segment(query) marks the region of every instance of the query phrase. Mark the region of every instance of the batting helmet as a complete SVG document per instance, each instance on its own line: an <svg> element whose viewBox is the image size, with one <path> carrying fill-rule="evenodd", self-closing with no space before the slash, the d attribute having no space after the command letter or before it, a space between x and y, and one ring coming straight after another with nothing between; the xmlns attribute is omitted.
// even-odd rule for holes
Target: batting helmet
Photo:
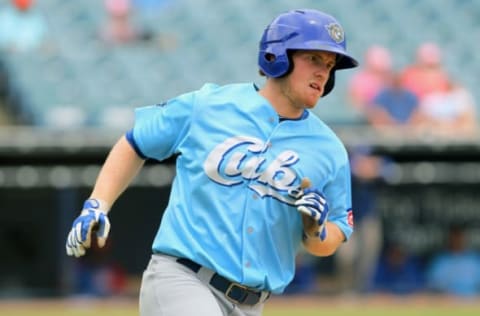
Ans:
<svg viewBox="0 0 480 316"><path fill-rule="evenodd" d="M337 53L337 61L324 88L323 96L327 95L334 87L335 79L335 71L341 69L352 68L358 66L358 62L346 52L346 41L343 29L335 18L317 10L307 9L289 11L278 16L267 26L262 36L259 47L258 65L266 76L277 78L288 74L292 68L291 62L289 58L288 51L295 50L319 50Z"/></svg>

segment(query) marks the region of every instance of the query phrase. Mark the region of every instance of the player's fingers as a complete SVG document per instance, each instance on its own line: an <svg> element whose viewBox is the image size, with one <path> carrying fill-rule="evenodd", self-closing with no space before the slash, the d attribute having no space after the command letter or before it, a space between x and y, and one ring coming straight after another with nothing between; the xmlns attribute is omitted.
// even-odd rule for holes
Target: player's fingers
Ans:
<svg viewBox="0 0 480 316"><path fill-rule="evenodd" d="M77 238L77 230L74 229L73 228L69 234L68 238L67 243L70 248L71 249L75 247L76 247L79 242Z"/></svg>
<svg viewBox="0 0 480 316"><path fill-rule="evenodd" d="M307 199L311 199L320 203L321 204L326 204L326 199L322 196L317 194L313 194L309 196L308 195Z"/></svg>
<svg viewBox="0 0 480 316"><path fill-rule="evenodd" d="M86 251L84 247L80 244L75 248L76 250L76 257L79 257L85 255Z"/></svg>
<svg viewBox="0 0 480 316"><path fill-rule="evenodd" d="M97 243L100 248L104 247L110 230L110 223L107 217L103 215L102 215L99 220L99 228L97 232Z"/></svg>
<svg viewBox="0 0 480 316"><path fill-rule="evenodd" d="M73 241L77 242L81 242L82 240L82 222L77 222L72 229L73 236L72 237L72 243Z"/></svg>
<svg viewBox="0 0 480 316"><path fill-rule="evenodd" d="M105 215L102 215L99 219L97 234L98 237L106 238L108 236L110 229L110 223L108 219Z"/></svg>
<svg viewBox="0 0 480 316"><path fill-rule="evenodd" d="M312 217L312 210L308 207L301 205L303 206L298 206L297 209L300 213L305 215L309 217Z"/></svg>
<svg viewBox="0 0 480 316"><path fill-rule="evenodd" d="M298 210L302 209L301 213L302 212L309 216L310 216L317 220L320 219L321 213L325 210L324 205L321 204L315 201L306 201L300 200L302 201L297 201L296 205Z"/></svg>
<svg viewBox="0 0 480 316"><path fill-rule="evenodd" d="M66 250L66 254L69 256L72 256L73 253L70 248L68 244L65 245Z"/></svg>
<svg viewBox="0 0 480 316"><path fill-rule="evenodd" d="M303 195L305 196L302 198L309 201L316 201L317 203L326 204L326 199L321 195L315 192L314 192Z"/></svg>
<svg viewBox="0 0 480 316"><path fill-rule="evenodd" d="M89 248L91 244L91 237L92 231L95 226L98 222L92 218L91 219L84 221L82 225L81 226L81 239L80 239L83 245L87 248Z"/></svg>
<svg viewBox="0 0 480 316"><path fill-rule="evenodd" d="M103 237L97 237L97 244L99 248L103 248L105 246L107 238Z"/></svg>
<svg viewBox="0 0 480 316"><path fill-rule="evenodd" d="M321 203L320 203L316 200L301 199L297 201L296 201L295 205L298 206L303 206L309 208L315 209L321 211L319 212L323 212L325 208L325 205Z"/></svg>
<svg viewBox="0 0 480 316"><path fill-rule="evenodd" d="M303 197L294 202L296 206L313 206L317 203L313 200L309 200L304 197Z"/></svg>
<svg viewBox="0 0 480 316"><path fill-rule="evenodd" d="M85 254L85 250L81 244L77 244L76 246L72 247L71 248L72 254L77 258Z"/></svg>
<svg viewBox="0 0 480 316"><path fill-rule="evenodd" d="M81 246L80 242L77 238L77 231L74 229L73 228L69 235L67 243L67 253L68 255L72 255L76 257L79 257L78 251L78 247Z"/></svg>
<svg viewBox="0 0 480 316"><path fill-rule="evenodd" d="M70 232L67 237L66 246L65 244L66 250L67 255L72 256L73 254L72 246L71 242L72 236L72 232Z"/></svg>
<svg viewBox="0 0 480 316"><path fill-rule="evenodd" d="M91 240L92 230L94 226L93 223L90 223L90 225L88 225L87 233L85 235L85 239L82 240L81 245L83 245L84 248L90 248L91 244Z"/></svg>

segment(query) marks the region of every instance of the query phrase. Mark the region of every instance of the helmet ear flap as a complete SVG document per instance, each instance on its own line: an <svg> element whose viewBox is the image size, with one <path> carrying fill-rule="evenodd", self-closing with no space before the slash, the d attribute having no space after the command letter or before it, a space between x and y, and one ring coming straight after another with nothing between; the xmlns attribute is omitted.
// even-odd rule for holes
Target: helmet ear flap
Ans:
<svg viewBox="0 0 480 316"><path fill-rule="evenodd" d="M280 54L276 55L272 53L268 52L262 52L260 55L261 60L259 60L259 64L262 71L269 77L277 78L285 75L290 67L290 60L286 54Z"/></svg>
<svg viewBox="0 0 480 316"><path fill-rule="evenodd" d="M322 96L323 97L330 93L333 89L335 84L335 69L333 69L330 73L329 78L326 83L324 87L324 90Z"/></svg>

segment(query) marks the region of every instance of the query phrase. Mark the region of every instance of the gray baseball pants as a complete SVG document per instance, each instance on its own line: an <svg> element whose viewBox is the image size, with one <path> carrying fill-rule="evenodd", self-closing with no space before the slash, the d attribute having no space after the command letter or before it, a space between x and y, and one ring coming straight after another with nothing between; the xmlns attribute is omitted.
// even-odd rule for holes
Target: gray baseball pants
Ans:
<svg viewBox="0 0 480 316"><path fill-rule="evenodd" d="M209 282L214 272L203 267L196 273L175 261L177 258L161 254L154 254L151 258L146 270L144 270L140 292L139 307L141 316L189 316L193 315L208 316L258 316L262 315L264 304L264 300L257 304L252 306L235 304L226 298L224 294L211 286Z"/></svg>

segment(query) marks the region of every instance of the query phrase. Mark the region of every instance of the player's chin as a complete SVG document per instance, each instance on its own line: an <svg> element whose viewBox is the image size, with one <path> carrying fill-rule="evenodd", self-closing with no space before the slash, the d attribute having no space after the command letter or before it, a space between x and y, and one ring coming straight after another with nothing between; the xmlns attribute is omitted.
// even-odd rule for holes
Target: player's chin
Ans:
<svg viewBox="0 0 480 316"><path fill-rule="evenodd" d="M313 92L309 93L304 103L306 108L314 108L320 99L323 93L323 89L318 89Z"/></svg>
<svg viewBox="0 0 480 316"><path fill-rule="evenodd" d="M314 96L305 100L304 104L305 108L310 109L314 108L317 104L321 97L320 95L318 96Z"/></svg>
<svg viewBox="0 0 480 316"><path fill-rule="evenodd" d="M307 109L312 109L316 106L316 102L315 104L307 103L305 105L304 103L304 108Z"/></svg>

